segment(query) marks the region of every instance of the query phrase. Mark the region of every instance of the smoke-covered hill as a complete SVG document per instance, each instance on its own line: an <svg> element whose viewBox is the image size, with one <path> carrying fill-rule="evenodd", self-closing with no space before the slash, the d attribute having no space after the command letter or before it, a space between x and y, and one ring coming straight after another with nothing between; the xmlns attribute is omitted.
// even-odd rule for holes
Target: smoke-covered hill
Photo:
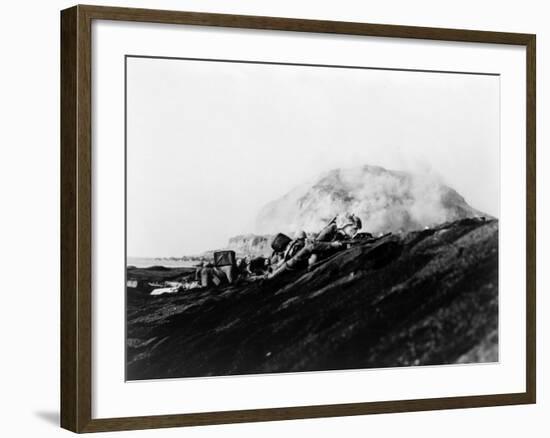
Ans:
<svg viewBox="0 0 550 438"><path fill-rule="evenodd" d="M453 189L443 184L433 177L398 171L387 170L381 167L365 165L361 167L346 169L336 169L322 174L317 180L301 185L280 198L269 203L261 209L256 221L256 230L258 234L273 234L279 232L292 233L301 230L309 232L317 232L337 214L346 211L353 212L363 220L363 230L376 234L389 232L414 230L468 217L487 216L468 205L462 196Z"/></svg>
<svg viewBox="0 0 550 438"><path fill-rule="evenodd" d="M386 236L373 243L365 243L341 252L309 271L303 270L269 281L236 284L219 288L198 289L172 295L153 297L138 289L127 289L127 375L130 380L159 378L289 372L498 361L498 220L465 219L428 229ZM154 280L167 277L170 272L134 268L133 272Z"/></svg>

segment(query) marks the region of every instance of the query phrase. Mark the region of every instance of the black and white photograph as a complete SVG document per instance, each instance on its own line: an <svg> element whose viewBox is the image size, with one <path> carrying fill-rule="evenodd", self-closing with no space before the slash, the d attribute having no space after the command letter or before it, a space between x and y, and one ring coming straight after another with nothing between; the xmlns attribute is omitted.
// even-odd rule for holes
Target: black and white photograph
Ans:
<svg viewBox="0 0 550 438"><path fill-rule="evenodd" d="M1 436L50 438L99 433L101 438L145 437L226 438L336 437L429 438L538 438L547 436L550 380L539 377L550 361L544 291L550 287L550 235L544 224L549 222L550 156L545 147L550 91L543 81L550 76L550 26L545 2L394 0L389 2L331 1L167 0L51 1L3 2L2 135L2 272L3 276Z"/></svg>
<svg viewBox="0 0 550 438"><path fill-rule="evenodd" d="M125 56L126 179L126 380L135 380L246 375L490 363L499 362L499 322L500 76L492 73L410 70L348 65L321 65L242 60Z"/></svg>

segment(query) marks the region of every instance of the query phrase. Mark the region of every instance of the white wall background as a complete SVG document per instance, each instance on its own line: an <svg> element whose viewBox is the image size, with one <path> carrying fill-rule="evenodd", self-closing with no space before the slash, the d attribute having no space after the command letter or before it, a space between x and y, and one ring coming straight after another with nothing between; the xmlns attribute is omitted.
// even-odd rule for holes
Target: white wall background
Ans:
<svg viewBox="0 0 550 438"><path fill-rule="evenodd" d="M12 2L3 4L0 31L1 66L0 71L1 150L0 169L0 200L2 207L0 218L0 271L2 275L2 312L0 323L2 345L0 365L0 433L5 436L68 436L69 432L58 429L59 371L59 21L59 10L74 5L68 1L48 1ZM361 1L297 0L259 1L245 0L202 0L160 1L112 0L108 2L89 2L96 4L324 19L537 33L538 57L538 287L539 403L534 406L507 407L266 423L106 434L106 436L180 436L184 433L189 437L278 437L286 435L347 436L366 436L451 437L478 436L513 437L519 436L544 437L550 405L550 388L544 372L549 362L550 348L542 348L550 327L544 320L548 305L543 293L549 278L543 274L549 247L549 234L541 224L549 220L550 210L543 198L550 180L543 175L543 168L550 166L550 159L543 149L546 139L545 112L550 95L544 79L550 75L548 63L550 31L548 27L549 11L544 1L528 0L521 3L500 0L439 2L429 0L369 2Z"/></svg>

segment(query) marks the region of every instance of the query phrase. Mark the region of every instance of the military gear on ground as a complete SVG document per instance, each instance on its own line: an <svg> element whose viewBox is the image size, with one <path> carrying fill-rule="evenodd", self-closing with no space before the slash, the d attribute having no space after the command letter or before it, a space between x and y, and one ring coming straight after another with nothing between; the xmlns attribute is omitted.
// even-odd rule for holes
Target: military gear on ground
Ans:
<svg viewBox="0 0 550 438"><path fill-rule="evenodd" d="M214 264L216 267L227 266L236 266L236 258L235 251L228 250L226 251L222 251L214 252Z"/></svg>
<svg viewBox="0 0 550 438"><path fill-rule="evenodd" d="M222 251L214 252L214 263L216 271L217 276L220 281L227 281L230 285L234 282L236 275L236 256L235 251L228 250L226 251Z"/></svg>

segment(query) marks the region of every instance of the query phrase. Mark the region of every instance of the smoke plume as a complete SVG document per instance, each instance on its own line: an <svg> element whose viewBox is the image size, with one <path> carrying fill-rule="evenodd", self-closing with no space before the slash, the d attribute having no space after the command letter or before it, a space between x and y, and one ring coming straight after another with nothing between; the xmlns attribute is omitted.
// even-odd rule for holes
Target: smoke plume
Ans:
<svg viewBox="0 0 550 438"><path fill-rule="evenodd" d="M414 174L406 172L387 170L381 167L366 165L358 168L332 170L321 175L317 180L299 186L282 197L264 206L256 219L256 233L261 234L273 234L279 232L291 234L301 230L311 233L317 232L339 213L348 211L354 213L361 218L364 230L375 234L418 229L466 217L482 216L483 214L468 205L462 196L451 188L445 185L433 174Z"/></svg>

